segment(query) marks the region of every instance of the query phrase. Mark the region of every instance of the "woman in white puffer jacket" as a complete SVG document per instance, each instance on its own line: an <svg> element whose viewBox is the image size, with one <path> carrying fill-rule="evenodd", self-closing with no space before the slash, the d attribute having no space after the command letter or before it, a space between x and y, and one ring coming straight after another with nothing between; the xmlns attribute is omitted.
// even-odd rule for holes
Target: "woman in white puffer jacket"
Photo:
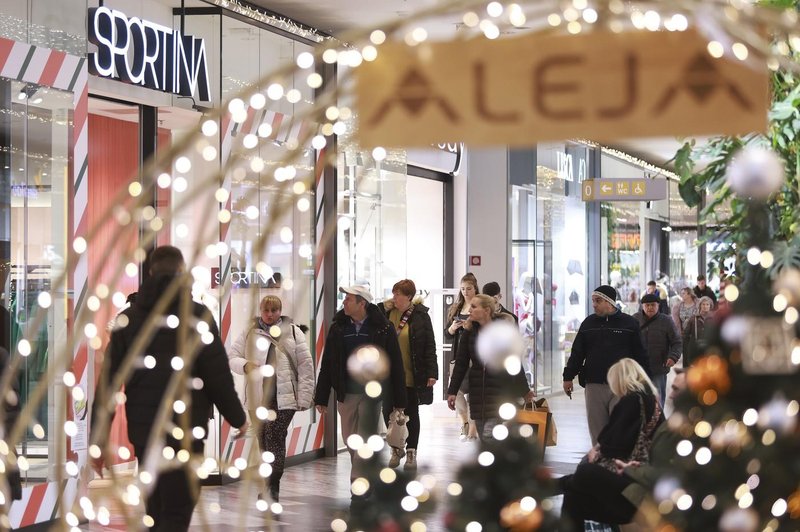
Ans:
<svg viewBox="0 0 800 532"><path fill-rule="evenodd" d="M229 361L232 371L245 376L245 393L244 402L252 421L263 420L258 436L259 446L262 452L269 451L274 455L273 470L267 482L273 500L278 502L280 482L284 469L288 428L296 411L308 409L312 404L314 389L314 372L313 361L303 332L287 317L281 315L282 303L278 296L268 295L259 303L260 315L254 319L250 328L242 333L228 352ZM275 371L261 368L270 365Z"/></svg>

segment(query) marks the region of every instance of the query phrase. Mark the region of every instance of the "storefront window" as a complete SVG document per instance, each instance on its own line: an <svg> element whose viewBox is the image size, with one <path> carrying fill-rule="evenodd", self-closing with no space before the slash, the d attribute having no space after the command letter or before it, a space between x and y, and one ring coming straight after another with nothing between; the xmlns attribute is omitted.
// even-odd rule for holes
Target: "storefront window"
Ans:
<svg viewBox="0 0 800 532"><path fill-rule="evenodd" d="M545 144L537 148L536 184L527 185L513 185L511 194L512 230L512 282L514 297L514 311L520 320L520 330L527 345L523 365L530 384L540 393L546 393L558 386L574 337L587 311L587 230L586 207L580 196L580 182L587 176L588 160L588 148L579 145Z"/></svg>
<svg viewBox="0 0 800 532"><path fill-rule="evenodd" d="M642 253L642 232L640 222L641 202L615 202L613 203L603 203L601 207L601 283L613 286L617 291L619 300L623 305L623 311L633 315L638 309L638 302L641 297L641 292L647 281L642 281L641 269Z"/></svg>
<svg viewBox="0 0 800 532"><path fill-rule="evenodd" d="M38 46L62 51L77 56L85 56L87 49L86 19L87 7L87 0L13 0L0 3L0 36L5 38Z"/></svg>
<svg viewBox="0 0 800 532"><path fill-rule="evenodd" d="M30 354L22 359L18 381L21 401L24 405L38 385L49 382L45 376L66 343L69 300L73 297L63 285L54 289L63 273L68 252L64 222L67 218L68 180L71 151L70 147L72 95L61 91L19 82L0 80L0 93L5 111L0 119L2 171L0 213L0 281L2 285L2 305L8 312L4 317L3 329L9 333L7 346L13 355L20 340L28 338L31 346ZM55 478L55 470L63 463L65 450L58 413L64 411L66 394L63 386L50 385L43 400L34 411L34 420L17 446L18 453L26 458L30 468L22 472L27 481L43 481ZM44 306L40 294L49 294L50 303ZM61 375L56 375L53 382L61 382Z"/></svg>
<svg viewBox="0 0 800 532"><path fill-rule="evenodd" d="M698 254L697 207L689 208L681 199L676 181L671 181L669 185L670 195L670 233L669 237L670 245L670 276L672 280L672 288L676 293L684 286L695 286L696 278L699 273L698 268L699 263Z"/></svg>

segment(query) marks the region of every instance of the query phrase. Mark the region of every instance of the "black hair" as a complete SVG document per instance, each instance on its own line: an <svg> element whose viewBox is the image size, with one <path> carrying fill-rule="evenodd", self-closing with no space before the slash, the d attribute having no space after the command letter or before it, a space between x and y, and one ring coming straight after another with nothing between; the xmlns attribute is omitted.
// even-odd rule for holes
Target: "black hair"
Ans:
<svg viewBox="0 0 800 532"><path fill-rule="evenodd" d="M158 247L154 250L150 256L150 260L149 271L151 276L162 275L176 275L186 265L181 251L176 247L167 245Z"/></svg>
<svg viewBox="0 0 800 532"><path fill-rule="evenodd" d="M485 284L483 287L481 292L486 295L492 296L496 296L501 293L501 289L499 283L493 281Z"/></svg>

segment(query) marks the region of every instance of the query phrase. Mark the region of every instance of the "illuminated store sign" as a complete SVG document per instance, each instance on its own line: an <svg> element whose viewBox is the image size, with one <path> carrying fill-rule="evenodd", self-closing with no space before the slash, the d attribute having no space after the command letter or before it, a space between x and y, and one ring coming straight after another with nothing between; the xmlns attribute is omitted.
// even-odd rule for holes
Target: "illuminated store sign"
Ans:
<svg viewBox="0 0 800 532"><path fill-rule="evenodd" d="M210 101L210 89L204 40L187 35L182 35L180 31L135 17L128 18L123 12L103 7L89 9L89 41L98 46L98 52L89 54L89 70L93 74L165 92L191 97L204 101Z"/></svg>

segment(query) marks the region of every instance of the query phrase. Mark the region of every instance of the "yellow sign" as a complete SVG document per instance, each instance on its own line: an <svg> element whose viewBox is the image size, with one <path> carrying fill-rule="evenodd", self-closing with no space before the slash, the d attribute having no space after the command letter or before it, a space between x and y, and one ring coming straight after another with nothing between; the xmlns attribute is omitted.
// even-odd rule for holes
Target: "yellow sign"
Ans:
<svg viewBox="0 0 800 532"><path fill-rule="evenodd" d="M739 134L766 130L769 81L765 65L755 70L739 61L711 58L706 49L706 41L694 32L631 32L616 34L599 31L575 36L548 36L534 35L490 41L482 37L463 42L425 43L412 47L397 42L380 45L378 58L357 68L357 101L360 117L358 133L361 146L427 146L432 143L457 140L473 145L502 145L525 146L538 142L580 137L599 141L650 136L684 136L706 134Z"/></svg>
<svg viewBox="0 0 800 532"><path fill-rule="evenodd" d="M668 183L666 179L588 179L581 184L582 190L582 200L587 201L652 201L666 199L668 195Z"/></svg>

